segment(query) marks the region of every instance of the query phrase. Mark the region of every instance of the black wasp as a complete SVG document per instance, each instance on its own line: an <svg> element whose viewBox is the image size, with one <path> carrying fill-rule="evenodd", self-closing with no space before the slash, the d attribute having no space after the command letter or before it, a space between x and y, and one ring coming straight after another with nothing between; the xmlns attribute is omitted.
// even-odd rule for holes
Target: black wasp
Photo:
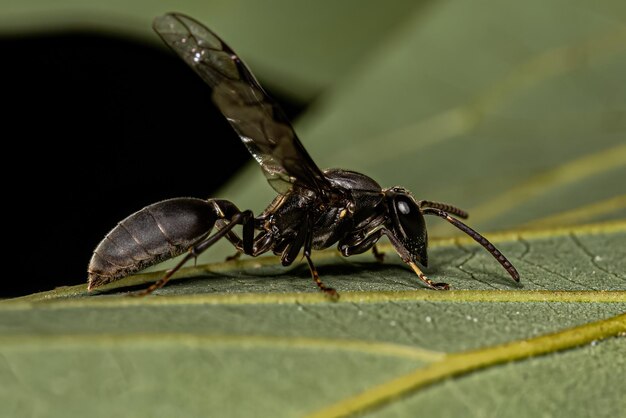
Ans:
<svg viewBox="0 0 626 418"><path fill-rule="evenodd" d="M261 167L270 184L279 194L258 218L249 210L240 211L232 202L220 199L175 198L150 205L124 219L102 240L93 253L88 269L90 290L106 283L114 281L157 263L187 252L175 267L141 294L147 294L163 286L178 269L222 238L229 240L240 253L255 256L271 251L280 256L283 266L291 265L302 249L316 285L327 294L337 297L335 290L323 284L310 257L312 250L324 249L336 244L343 257L372 250L377 258L383 258L374 245L382 236L386 235L401 258L429 288L445 290L450 286L445 283L435 283L426 277L416 264L427 265L427 232L423 215L435 215L443 218L470 236L489 251L515 281L519 281L519 274L510 262L483 236L452 216L467 218L466 212L448 204L416 199L402 187L383 188L372 179L362 174L342 169L320 170L306 151L289 122L276 102L268 96L242 60L217 35L195 20L182 14L172 13L155 19L153 27L163 40L213 89L212 100L227 119ZM242 224L242 236L237 235L232 229Z"/></svg>

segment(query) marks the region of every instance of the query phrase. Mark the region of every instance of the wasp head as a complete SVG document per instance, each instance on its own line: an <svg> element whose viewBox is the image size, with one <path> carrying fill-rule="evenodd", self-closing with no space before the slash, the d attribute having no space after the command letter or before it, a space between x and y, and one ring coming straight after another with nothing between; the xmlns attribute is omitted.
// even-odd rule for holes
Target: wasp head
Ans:
<svg viewBox="0 0 626 418"><path fill-rule="evenodd" d="M421 210L414 198L407 190L399 187L394 187L389 189L385 190L390 221L390 229L393 235L392 242L394 246L402 258L407 262L418 262L426 267L428 262L427 251L427 245L428 239L425 221Z"/></svg>

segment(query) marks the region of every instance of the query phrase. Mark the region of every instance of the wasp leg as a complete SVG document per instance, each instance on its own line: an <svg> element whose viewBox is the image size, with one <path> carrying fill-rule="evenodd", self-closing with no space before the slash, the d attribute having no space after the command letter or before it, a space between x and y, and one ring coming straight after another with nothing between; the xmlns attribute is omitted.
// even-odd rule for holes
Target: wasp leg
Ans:
<svg viewBox="0 0 626 418"><path fill-rule="evenodd" d="M322 282L316 269L311 259L312 243L313 236L311 232L312 228L311 221L307 218L302 224L303 226L294 240L285 250L282 259L283 265L288 265L292 263L299 252L300 248L304 247L303 252L306 259L313 279L320 290L330 297L330 299L335 301L339 299L339 295L335 289L327 286Z"/></svg>
<svg viewBox="0 0 626 418"><path fill-rule="evenodd" d="M378 259L377 253L374 249L376 242L382 237L382 232L379 228L371 234L361 233L345 237L338 242L338 248L342 255L346 257L357 254L360 254L372 249Z"/></svg>
<svg viewBox="0 0 626 418"><path fill-rule="evenodd" d="M381 256L383 255L376 250L375 244L383 235L387 235L396 251L403 261L409 265L418 276L421 281L426 284L429 288L437 290L449 290L449 285L445 283L436 283L427 278L412 260L409 251L405 249L401 242L389 231L385 228L380 228L370 235L363 239L354 236L339 243L339 249L343 256L348 256L363 253L371 248L376 257L376 252Z"/></svg>
<svg viewBox="0 0 626 418"><path fill-rule="evenodd" d="M237 234L229 228L226 227L232 222L228 220L238 213L243 213L232 202L225 200L216 200L215 201L224 214L223 218L216 221L216 226L219 230L227 228L226 237L235 247L238 251L247 254L251 254L252 250L255 226L255 220L252 215L243 222L241 222L243 226L243 240L239 238Z"/></svg>
<svg viewBox="0 0 626 418"><path fill-rule="evenodd" d="M225 238L232 243L238 252L230 256L225 260L228 261L240 258L242 254L244 254L255 257L269 251L274 241L274 236L270 233L264 230L261 231L256 237L244 235L244 239L231 230L226 234ZM228 224L220 220L217 224L219 229ZM244 240L249 240L250 244L245 244ZM246 252L245 248L250 249L250 252Z"/></svg>
<svg viewBox="0 0 626 418"><path fill-rule="evenodd" d="M224 215L229 217L230 221L215 233L204 240L193 246L183 258L159 280L146 289L133 295L136 296L145 296L163 287L182 266L191 259L196 258L216 242L223 237L237 225L241 224L244 228L244 233L254 221L253 213L249 210L239 212L235 205L226 201L216 200L214 204L218 205Z"/></svg>
<svg viewBox="0 0 626 418"><path fill-rule="evenodd" d="M319 289L327 295L333 300L339 300L339 295L335 289L331 287L326 286L321 280L317 271L310 257L310 254L307 254L305 250L305 257L307 261L312 277Z"/></svg>
<svg viewBox="0 0 626 418"><path fill-rule="evenodd" d="M388 237L395 249L398 254L404 262L410 266L417 275L420 280L424 283L430 288L434 290L449 290L450 286L446 283L436 283L426 277L425 275L414 262L410 253L394 235L392 232L384 228L380 231Z"/></svg>
<svg viewBox="0 0 626 418"><path fill-rule="evenodd" d="M243 253L240 251L238 251L232 255L226 257L225 261L227 262L237 260L240 258ZM228 234L227 237L228 239Z"/></svg>
<svg viewBox="0 0 626 418"><path fill-rule="evenodd" d="M351 255L363 253L371 249L376 260L381 264L384 260L385 252L380 252L377 248L376 244L382 235L382 233L378 226L372 233L360 233L346 237L339 242L338 247L343 256L347 257Z"/></svg>
<svg viewBox="0 0 626 418"><path fill-rule="evenodd" d="M384 262L385 254L384 252L379 251L375 243L372 247L372 252L377 262L382 264Z"/></svg>
<svg viewBox="0 0 626 418"><path fill-rule="evenodd" d="M450 286L446 283L436 283L426 277L424 274L414 262L407 262L407 263L419 277L419 279L432 289L437 290L449 290Z"/></svg>

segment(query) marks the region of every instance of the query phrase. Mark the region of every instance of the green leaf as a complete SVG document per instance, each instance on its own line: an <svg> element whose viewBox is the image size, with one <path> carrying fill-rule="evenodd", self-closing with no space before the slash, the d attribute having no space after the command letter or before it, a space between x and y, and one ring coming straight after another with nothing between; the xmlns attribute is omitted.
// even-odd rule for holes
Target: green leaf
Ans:
<svg viewBox="0 0 626 418"><path fill-rule="evenodd" d="M470 224L481 231L510 230L487 234L521 271L522 284L514 285L491 256L466 237L431 240L429 277L452 284L453 292L433 292L420 287L413 273L396 258L388 244L386 264L379 265L365 255L344 260L334 251L317 252L314 259L324 281L339 290L342 298L334 304L315 288L303 263L284 270L273 256L185 268L153 298L126 297L126 286L142 286L161 277L162 271L129 277L90 295L82 285L0 302L0 416L337 416L368 412L372 415L617 416L625 409L623 371L626 361L626 273L625 116L626 33L622 1L490 2L430 2L429 7L341 5L341 14L328 13L326 6L286 6L297 18L275 17L275 9L246 2L200 4L185 10L215 28L247 59L254 71L304 97L324 93L298 125L303 143L321 166L337 166L366 172L385 186L403 184L421 198L446 201L471 209ZM221 195L258 212L274 197L257 166L251 167ZM163 12L144 2L100 3L87 10L123 11L144 23L129 21L147 37L150 17ZM31 2L3 6L2 22L13 21ZM443 222L429 224L430 237L448 236L453 228ZM319 20L325 36L301 29ZM293 58L294 45L302 45L302 60ZM50 7L34 1L31 11ZM221 258L228 248L206 256ZM67 0L66 8L83 7Z"/></svg>
<svg viewBox="0 0 626 418"><path fill-rule="evenodd" d="M610 338L626 331L626 295L623 254L618 250L626 245L626 221L595 226L497 235L490 237L505 249L521 272L523 289L518 289L480 247L462 239L435 241L431 254L435 261L431 275L450 281L456 291L437 292L419 288L413 273L393 260L382 266L363 260L341 262L331 250L319 253L316 260L325 280L338 289L342 297L336 304L317 291L304 267L285 272L272 257L186 268L155 297L133 298L118 290L156 279L160 273L143 274L113 283L99 293L90 296L82 285L0 302L0 410L6 416L66 416L102 415L165 416L177 413L186 416L299 416L311 413L334 416L378 408L379 413L406 415L418 401L425 409L443 407L429 402L462 390L478 378L493 394L486 400L455 395L445 402L444 415L468 409L480 411L508 396L510 388L493 384L508 378L523 382L526 361L500 368L496 365L550 353L549 366L540 366L546 359L531 360L530 370L563 372L580 359L582 365L570 378L583 381L592 370L599 385L592 393L604 393L604 398L586 395L586 406L608 417L616 410L618 378L611 364L624 363L624 338ZM541 379L533 374L532 394L569 389L572 380ZM478 370L484 370L448 383L437 383ZM590 350L602 350L591 359L587 359ZM533 407L521 410L529 416L537 409ZM607 242L613 244L611 252L602 245ZM553 257L541 256L549 248ZM601 400L612 395L613 403Z"/></svg>

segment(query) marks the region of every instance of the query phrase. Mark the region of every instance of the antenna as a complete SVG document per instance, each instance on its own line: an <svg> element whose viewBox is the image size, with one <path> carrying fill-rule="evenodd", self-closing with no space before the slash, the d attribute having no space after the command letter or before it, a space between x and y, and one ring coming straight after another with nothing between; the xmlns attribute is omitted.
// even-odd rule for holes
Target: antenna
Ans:
<svg viewBox="0 0 626 418"><path fill-rule="evenodd" d="M444 203L425 200L421 200L417 202L417 203L420 208L434 208L442 210L450 214L450 213L459 217L463 219L467 219L469 215L466 211L451 205Z"/></svg>
<svg viewBox="0 0 626 418"><path fill-rule="evenodd" d="M462 222L452 217L446 211L436 208L428 207L422 210L423 214L431 215L435 215L445 219L471 237L485 248L508 272L514 281L519 282L520 277L519 274L515 268L509 261L492 243L480 234ZM448 206L444 204L439 204L437 205ZM428 203L436 203L434 202L425 202ZM452 208L458 210L460 209L454 208Z"/></svg>

